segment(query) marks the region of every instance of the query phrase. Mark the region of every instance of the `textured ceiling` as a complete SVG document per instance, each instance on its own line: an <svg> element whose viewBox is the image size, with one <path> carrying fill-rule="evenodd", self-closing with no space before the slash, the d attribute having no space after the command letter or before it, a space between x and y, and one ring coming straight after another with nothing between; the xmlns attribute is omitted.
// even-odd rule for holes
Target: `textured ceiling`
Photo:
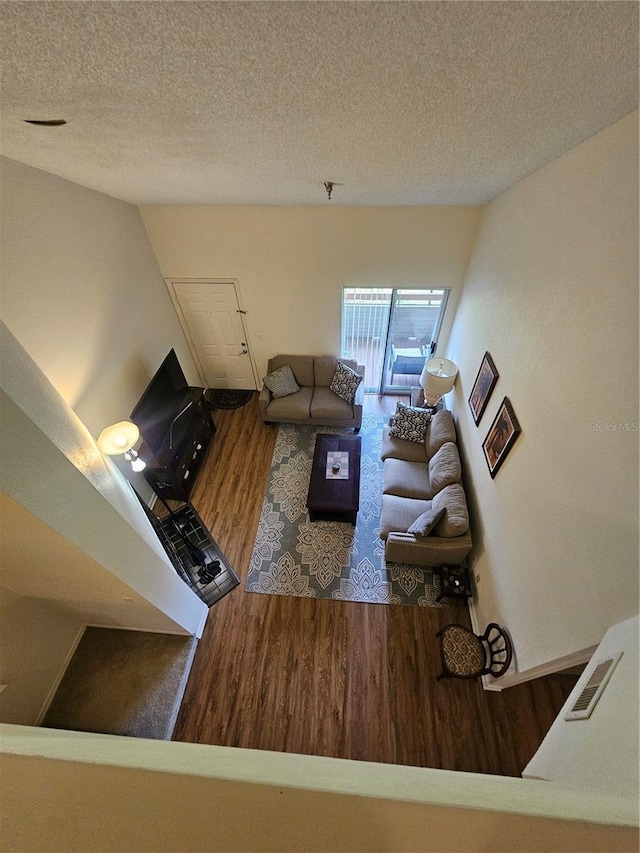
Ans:
<svg viewBox="0 0 640 853"><path fill-rule="evenodd" d="M638 106L638 6L636 2L516 2L95 2L0 2L3 59L1 152L7 156L131 202L142 204L328 204L322 182L329 179L337 183L331 204L366 205L478 204L492 197ZM69 123L60 129L25 125L23 118L60 118Z"/></svg>

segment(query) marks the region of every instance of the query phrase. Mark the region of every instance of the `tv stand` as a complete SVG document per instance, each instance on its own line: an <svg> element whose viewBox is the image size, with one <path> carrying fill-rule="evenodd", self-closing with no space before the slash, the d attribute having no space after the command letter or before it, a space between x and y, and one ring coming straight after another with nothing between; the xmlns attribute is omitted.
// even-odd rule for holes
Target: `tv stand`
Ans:
<svg viewBox="0 0 640 853"><path fill-rule="evenodd" d="M216 429L209 410L204 406L203 399L204 388L189 387L186 391L165 438L155 455L143 442L139 452L147 464L144 474L147 481L158 496L165 499L187 502L198 471L206 453L210 441Z"/></svg>

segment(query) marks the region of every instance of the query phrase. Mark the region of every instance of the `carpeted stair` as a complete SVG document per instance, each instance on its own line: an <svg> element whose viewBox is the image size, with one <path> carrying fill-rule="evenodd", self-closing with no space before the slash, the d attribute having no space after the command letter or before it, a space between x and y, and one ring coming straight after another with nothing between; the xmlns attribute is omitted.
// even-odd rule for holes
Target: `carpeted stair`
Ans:
<svg viewBox="0 0 640 853"><path fill-rule="evenodd" d="M86 629L66 671L42 724L44 727L166 740L171 739L198 641L194 638L155 633L91 627Z"/></svg>

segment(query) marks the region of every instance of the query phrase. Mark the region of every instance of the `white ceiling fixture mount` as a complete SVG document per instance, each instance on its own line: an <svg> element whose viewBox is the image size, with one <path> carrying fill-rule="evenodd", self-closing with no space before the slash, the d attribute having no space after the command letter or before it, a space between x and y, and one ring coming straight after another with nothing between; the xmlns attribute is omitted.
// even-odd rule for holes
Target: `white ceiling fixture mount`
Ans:
<svg viewBox="0 0 640 853"><path fill-rule="evenodd" d="M331 200L333 190L335 186L340 186L342 185L332 181L324 181L324 187L327 193L327 200Z"/></svg>

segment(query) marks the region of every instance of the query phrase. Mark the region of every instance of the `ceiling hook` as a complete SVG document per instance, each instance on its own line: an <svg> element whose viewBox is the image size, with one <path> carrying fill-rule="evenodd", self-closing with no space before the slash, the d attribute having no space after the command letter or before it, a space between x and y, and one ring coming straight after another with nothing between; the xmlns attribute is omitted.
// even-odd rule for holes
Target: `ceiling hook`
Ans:
<svg viewBox="0 0 640 853"><path fill-rule="evenodd" d="M334 186L334 182L330 181L325 181L324 183L325 191L326 189L328 199L330 200L331 198L332 191Z"/></svg>

